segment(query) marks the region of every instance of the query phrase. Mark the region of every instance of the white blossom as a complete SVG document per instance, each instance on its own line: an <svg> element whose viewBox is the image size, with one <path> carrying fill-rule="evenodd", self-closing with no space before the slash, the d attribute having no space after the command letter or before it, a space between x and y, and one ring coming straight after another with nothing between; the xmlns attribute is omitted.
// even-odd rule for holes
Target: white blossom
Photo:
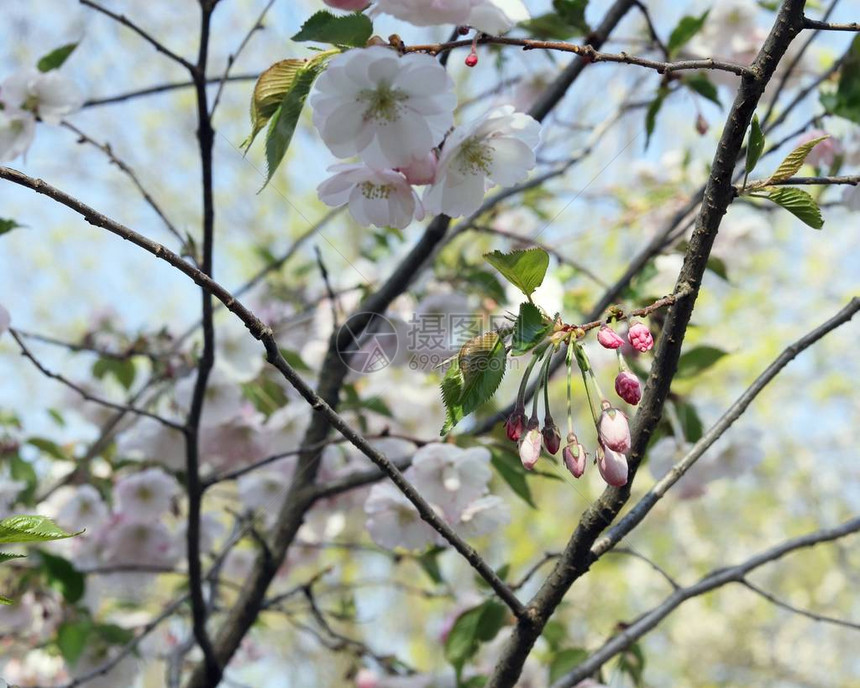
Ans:
<svg viewBox="0 0 860 688"><path fill-rule="evenodd" d="M530 17L529 13L522 0L429 0L379 0L375 11L385 13L418 26L427 26L443 24L468 25L488 34L499 34L508 31L515 23L526 20Z"/></svg>
<svg viewBox="0 0 860 688"><path fill-rule="evenodd" d="M68 489L68 493L64 493L65 500L56 512L56 520L59 525L67 530L76 531L83 529L90 531L100 526L107 518L109 514L108 508L98 490L92 485L85 484Z"/></svg>
<svg viewBox="0 0 860 688"><path fill-rule="evenodd" d="M467 506L461 514L457 527L458 532L465 537L475 537L493 532L510 521L510 513L506 502L500 497L496 495L488 495L478 499Z"/></svg>
<svg viewBox="0 0 860 688"><path fill-rule="evenodd" d="M103 530L100 555L104 563L113 565L164 566L173 565L179 557L182 545L162 523L156 521L142 522L135 522L118 516L109 528Z"/></svg>
<svg viewBox="0 0 860 688"><path fill-rule="evenodd" d="M172 499L177 495L179 487L176 480L158 468L151 468L123 478L117 482L114 489L115 511L131 522L144 522L152 520L156 520L169 511Z"/></svg>
<svg viewBox="0 0 860 688"><path fill-rule="evenodd" d="M375 170L363 164L343 164L330 167L329 171L335 173L319 185L318 194L321 201L330 207L337 207L348 203L350 214L362 226L392 227L403 229L409 225L414 218L424 219L423 204L403 174L394 170Z"/></svg>
<svg viewBox="0 0 860 688"><path fill-rule="evenodd" d="M540 141L540 124L526 114L515 112L513 106L504 106L493 110L480 119L456 128L446 140L438 165L435 183L425 190L423 198L426 210L433 213L444 213L453 217L473 213L480 207L487 189L496 184L511 186L523 180L536 163L534 150Z"/></svg>
<svg viewBox="0 0 860 688"><path fill-rule="evenodd" d="M441 140L453 122L453 111L456 105L453 83L446 71L436 60L426 55L411 54L400 57L392 50L379 46L351 50L332 59L325 72L317 80L310 102L313 110L313 120L327 146L338 157L347 158L357 155L372 168L384 169L407 165L414 159L427 155Z"/></svg>
<svg viewBox="0 0 860 688"><path fill-rule="evenodd" d="M26 152L34 139L36 119L29 113L7 108L0 111L0 161L6 161L11 160Z"/></svg>
<svg viewBox="0 0 860 688"><path fill-rule="evenodd" d="M243 395L240 381L236 379L228 368L216 364L209 377L204 397L204 403L201 418L201 426L216 426L237 418L241 414L243 405L250 405ZM175 388L175 398L178 405L186 412L190 409L196 382L196 374L191 374L180 381Z"/></svg>
<svg viewBox="0 0 860 688"><path fill-rule="evenodd" d="M76 85L57 71L41 72L36 69L30 68L19 72L7 78L0 86L0 99L6 107L16 110L32 112L48 124L57 124L66 116L78 110L83 103L83 97Z"/></svg>
<svg viewBox="0 0 860 688"><path fill-rule="evenodd" d="M117 452L123 458L156 462L172 470L184 470L186 463L186 454L184 438L180 432L163 424L153 418L142 417L129 428L120 434L117 443Z"/></svg>
<svg viewBox="0 0 860 688"><path fill-rule="evenodd" d="M382 547L391 549L400 546L410 549L420 549L432 543L438 543L440 539L436 532L421 518L416 508L394 484L386 482L374 485L365 504L365 511L367 515L367 528L373 540Z"/></svg>
<svg viewBox="0 0 860 688"><path fill-rule="evenodd" d="M530 16L529 11L521 0L485 0L474 5L465 23L484 33L496 35L507 32L517 23L528 20Z"/></svg>
<svg viewBox="0 0 860 688"><path fill-rule="evenodd" d="M492 472L489 466L490 454L486 448L478 447L463 449L451 444L432 443L420 448L414 455L412 464L405 474L424 498L441 509L449 520L454 521L469 504L483 495L492 476Z"/></svg>

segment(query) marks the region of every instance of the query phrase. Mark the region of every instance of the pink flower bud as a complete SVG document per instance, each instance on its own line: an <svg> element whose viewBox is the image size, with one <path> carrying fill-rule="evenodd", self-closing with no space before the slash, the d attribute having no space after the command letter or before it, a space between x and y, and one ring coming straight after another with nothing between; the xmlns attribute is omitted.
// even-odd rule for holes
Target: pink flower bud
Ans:
<svg viewBox="0 0 860 688"><path fill-rule="evenodd" d="M620 371L615 380L615 389L620 398L634 406L638 404L642 395L642 391L639 379L630 372Z"/></svg>
<svg viewBox="0 0 860 688"><path fill-rule="evenodd" d="M528 470L532 470L536 463L540 455L541 449L541 433L537 427L530 428L520 441L519 448L519 453L523 466Z"/></svg>
<svg viewBox="0 0 860 688"><path fill-rule="evenodd" d="M637 322L631 325L628 331L628 340L632 347L640 352L647 352L654 346L653 338L648 328L642 323Z"/></svg>
<svg viewBox="0 0 860 688"><path fill-rule="evenodd" d="M545 426L542 431L543 438L546 449L551 455L555 455L559 451L561 439L558 429L550 420Z"/></svg>
<svg viewBox="0 0 860 688"><path fill-rule="evenodd" d="M695 128L698 133L703 136L709 131L709 124L707 120L700 114L696 118Z"/></svg>
<svg viewBox="0 0 860 688"><path fill-rule="evenodd" d="M356 673L355 682L356 688L377 688L379 685L379 678L376 673L366 668L362 668Z"/></svg>
<svg viewBox="0 0 860 688"><path fill-rule="evenodd" d="M573 440L564 448L562 454L564 463L566 467L575 478L580 478L584 473L587 461L587 455L583 445L579 444L574 436Z"/></svg>
<svg viewBox="0 0 860 688"><path fill-rule="evenodd" d="M478 57L475 52L471 52L465 59L465 63L467 67L475 67L478 63Z"/></svg>
<svg viewBox="0 0 860 688"><path fill-rule="evenodd" d="M600 329L597 336L599 342L604 348L611 349L617 349L623 345L624 341L614 330L607 325L603 325Z"/></svg>
<svg viewBox="0 0 860 688"><path fill-rule="evenodd" d="M626 456L622 453L616 452L604 446L599 452L598 465L598 469L603 479L610 485L616 487L620 487L626 484L628 479L628 466Z"/></svg>
<svg viewBox="0 0 860 688"><path fill-rule="evenodd" d="M521 406L519 409L515 409L513 413L507 419L505 428L508 439L512 441L517 441L520 439L525 428L526 421L527 420Z"/></svg>
<svg viewBox="0 0 860 688"><path fill-rule="evenodd" d="M627 453L631 446L631 438L629 426L626 416L620 411L608 405L608 402L603 402L604 408L598 423L598 431L600 442L604 447L616 452Z"/></svg>
<svg viewBox="0 0 860 688"><path fill-rule="evenodd" d="M435 179L437 164L437 158L435 153L431 151L425 157L411 161L407 166L398 169L406 178L409 184L418 186L432 184Z"/></svg>
<svg viewBox="0 0 860 688"><path fill-rule="evenodd" d="M348 11L357 11L362 10L369 5L369 0L324 0L325 4L333 8Z"/></svg>

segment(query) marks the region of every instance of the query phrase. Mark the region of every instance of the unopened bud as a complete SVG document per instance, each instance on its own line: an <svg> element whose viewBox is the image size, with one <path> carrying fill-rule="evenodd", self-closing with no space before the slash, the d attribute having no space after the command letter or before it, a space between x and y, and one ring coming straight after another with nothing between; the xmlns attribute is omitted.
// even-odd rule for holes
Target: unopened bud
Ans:
<svg viewBox="0 0 860 688"><path fill-rule="evenodd" d="M546 424L542 431L544 445L549 454L554 455L559 451L561 441L561 437L558 429L550 419Z"/></svg>
<svg viewBox="0 0 860 688"><path fill-rule="evenodd" d="M512 441L518 441L521 437L525 428L526 422L526 418L522 407L518 407L508 418L505 426L508 439Z"/></svg>
<svg viewBox="0 0 860 688"><path fill-rule="evenodd" d="M472 52L466 57L465 62L466 66L471 68L476 66L478 63L478 58L477 54L473 48Z"/></svg>
<svg viewBox="0 0 860 688"><path fill-rule="evenodd" d="M536 425L527 431L520 441L519 448L519 453L522 464L528 470L532 470L540 456L542 435Z"/></svg>
<svg viewBox="0 0 860 688"><path fill-rule="evenodd" d="M574 435L572 439L569 435L568 439L569 443L563 450L562 455L565 466L575 478L580 478L584 473L587 461L587 455L583 445L578 442Z"/></svg>
<svg viewBox="0 0 860 688"><path fill-rule="evenodd" d="M709 130L709 124L707 120L700 114L696 117L695 127L698 134L704 136Z"/></svg>
<svg viewBox="0 0 860 688"><path fill-rule="evenodd" d="M625 454L611 450L607 447L602 447L598 454L598 469L603 479L610 485L616 487L620 487L626 484L628 479L628 466Z"/></svg>
<svg viewBox="0 0 860 688"><path fill-rule="evenodd" d="M629 426L626 416L619 410L611 407L607 402L603 401L604 408L598 422L598 434L602 445L610 450L621 453L629 452L631 445L631 438Z"/></svg>
<svg viewBox="0 0 860 688"><path fill-rule="evenodd" d="M631 325L628 331L628 340L632 347L640 352L647 352L652 348L654 343L653 338L647 326L640 322Z"/></svg>
<svg viewBox="0 0 860 688"><path fill-rule="evenodd" d="M610 349L618 349L623 345L624 341L612 328L607 325L603 325L598 332L597 338L599 343L605 348Z"/></svg>
<svg viewBox="0 0 860 688"><path fill-rule="evenodd" d="M631 405L637 405L641 399L642 393L641 385L639 379L632 373L625 371L620 371L615 380L615 389L619 397Z"/></svg>

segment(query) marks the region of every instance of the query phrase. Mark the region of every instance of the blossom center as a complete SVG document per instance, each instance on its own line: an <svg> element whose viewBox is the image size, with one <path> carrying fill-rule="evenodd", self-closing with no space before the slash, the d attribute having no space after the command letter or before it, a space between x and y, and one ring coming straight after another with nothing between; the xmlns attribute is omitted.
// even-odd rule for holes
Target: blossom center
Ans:
<svg viewBox="0 0 860 688"><path fill-rule="evenodd" d="M375 89L365 89L359 92L357 99L366 104L363 116L365 121L371 120L378 124L386 124L398 120L402 101L409 99L407 94L386 84L381 84Z"/></svg>
<svg viewBox="0 0 860 688"><path fill-rule="evenodd" d="M394 189L393 184L375 184L370 181L364 181L359 187L364 198L371 200L387 200Z"/></svg>
<svg viewBox="0 0 860 688"><path fill-rule="evenodd" d="M480 174L489 175L490 171L490 166L493 160L493 149L481 140L475 137L471 137L463 142L457 155L456 165L459 172L464 175L476 175Z"/></svg>

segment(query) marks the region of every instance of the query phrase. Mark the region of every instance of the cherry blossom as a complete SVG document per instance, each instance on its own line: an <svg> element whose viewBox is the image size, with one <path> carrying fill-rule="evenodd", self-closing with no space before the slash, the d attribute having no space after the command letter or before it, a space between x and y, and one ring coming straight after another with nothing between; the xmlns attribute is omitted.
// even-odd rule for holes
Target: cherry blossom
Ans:
<svg viewBox="0 0 860 688"><path fill-rule="evenodd" d="M426 26L443 24L469 25L487 34L501 34L513 27L515 23L526 20L531 16L521 0L431 0L378 0L376 11L386 13L418 26Z"/></svg>
<svg viewBox="0 0 860 688"><path fill-rule="evenodd" d="M510 521L510 513L506 502L500 497L496 495L487 495L473 502L464 509L456 526L456 530L466 537L475 537L491 533Z"/></svg>
<svg viewBox="0 0 860 688"><path fill-rule="evenodd" d="M172 565L177 561L181 545L165 526L158 521L138 522L119 517L103 532L101 556L104 563L119 565L164 566Z"/></svg>
<svg viewBox="0 0 860 688"><path fill-rule="evenodd" d="M176 496L179 490L179 485L175 479L157 468L151 468L121 479L117 483L114 489L115 511L123 516L125 520L136 523L149 521L157 519L169 511L172 499Z"/></svg>
<svg viewBox="0 0 860 688"><path fill-rule="evenodd" d="M209 377L204 397L204 403L201 418L201 426L216 426L229 421L240 415L240 409L242 405L252 405L245 398L238 380L234 377L230 369L221 365L216 365ZM196 375L188 375L176 385L174 394L177 403L186 414L190 406L196 384Z"/></svg>
<svg viewBox="0 0 860 688"><path fill-rule="evenodd" d="M540 140L540 124L525 113L515 113L513 106L504 106L493 110L483 117L468 124L457 127L446 140L438 165L435 183L424 191L423 199L427 210L434 213L444 213L453 217L473 213L480 207L487 189L496 184L510 186L523 180L535 164L535 149Z"/></svg>
<svg viewBox="0 0 860 688"><path fill-rule="evenodd" d="M587 454L583 445L579 443L575 435L568 435L568 443L563 450L562 455L565 466L575 478L579 478L584 474L587 462Z"/></svg>
<svg viewBox="0 0 860 688"><path fill-rule="evenodd" d="M58 524L66 529L75 530L85 529L91 530L101 525L108 518L109 510L98 490L91 485L84 484L62 491L58 491L57 499L62 500L62 504L57 511L55 518Z"/></svg>
<svg viewBox="0 0 860 688"><path fill-rule="evenodd" d="M843 190L842 197L842 202L847 209L855 212L860 211L860 185L855 186L848 186Z"/></svg>
<svg viewBox="0 0 860 688"><path fill-rule="evenodd" d="M186 456L184 438L180 432L169 427L152 418L144 417L137 421L129 428L119 435L117 442L117 451L120 456L127 459L154 461L174 471L183 470L186 464Z"/></svg>
<svg viewBox="0 0 860 688"><path fill-rule="evenodd" d="M21 71L7 78L0 87L0 99L5 105L13 110L27 111L37 116L48 124L59 124L62 118L78 110L83 103L83 97L76 85L57 71L41 72L33 68Z"/></svg>
<svg viewBox="0 0 860 688"><path fill-rule="evenodd" d="M616 392L623 400L632 405L637 405L641 399L642 393L641 385L639 379L632 373L625 371L620 371L617 376L614 383Z"/></svg>
<svg viewBox="0 0 860 688"><path fill-rule="evenodd" d="M368 165L381 170L408 165L415 159L427 155L441 140L452 124L456 100L451 79L444 68L429 55L410 54L400 57L392 50L379 46L351 50L332 59L326 70L318 79L310 99L314 122L325 143L337 157L346 158L357 155Z"/></svg>
<svg viewBox="0 0 860 688"><path fill-rule="evenodd" d="M511 29L515 24L529 19L530 15L522 0L486 0L475 5L469 14L466 23L484 33L496 35L504 33Z"/></svg>
<svg viewBox="0 0 860 688"><path fill-rule="evenodd" d="M646 352L652 348L654 344L653 338L647 326L639 322L637 322L630 325L628 332L628 341L632 347L641 353Z"/></svg>
<svg viewBox="0 0 860 688"><path fill-rule="evenodd" d="M601 445L615 452L626 453L631 448L631 439L629 425L626 417L620 410L610 407L607 402L603 402L604 407L598 422L598 432Z"/></svg>
<svg viewBox="0 0 860 688"><path fill-rule="evenodd" d="M35 134L35 118L29 113L6 108L8 109L0 110L0 160L11 160L21 155L28 149L32 142Z"/></svg>
<svg viewBox="0 0 860 688"><path fill-rule="evenodd" d="M542 436L537 427L531 427L521 439L519 446L519 456L524 467L528 470L532 470L540 457L542 440Z"/></svg>
<svg viewBox="0 0 860 688"><path fill-rule="evenodd" d="M319 198L327 205L335 207L348 203L350 214L361 226L394 227L400 229L407 227L415 217L421 220L424 216L423 207L419 198L403 174L393 170L376 170L362 164L346 164L331 166L328 171L336 173L317 187Z"/></svg>
<svg viewBox="0 0 860 688"><path fill-rule="evenodd" d="M325 4L333 8L348 11L358 11L362 10L369 5L370 0L324 0Z"/></svg>
<svg viewBox="0 0 860 688"><path fill-rule="evenodd" d="M423 521L414 506L396 486L390 483L380 483L372 487L364 508L367 515L367 528L372 538L378 545L391 549L400 546L410 549L420 549L432 543L440 543L440 537L427 523Z"/></svg>
<svg viewBox="0 0 860 688"><path fill-rule="evenodd" d="M627 483L628 475L628 466L626 457L623 453L615 451L605 446L598 449L598 470L605 481L611 486L620 487Z"/></svg>
<svg viewBox="0 0 860 688"><path fill-rule="evenodd" d="M422 447L415 453L411 466L405 475L428 501L442 509L450 520L454 520L467 505L483 495L492 476L492 472L489 466L490 452L482 447L463 449L450 444L433 443Z"/></svg>
<svg viewBox="0 0 860 688"><path fill-rule="evenodd" d="M410 185L423 185L432 184L435 179L436 170L438 163L438 159L436 153L432 151L425 156L412 160L408 165L400 167L398 171L403 173Z"/></svg>

